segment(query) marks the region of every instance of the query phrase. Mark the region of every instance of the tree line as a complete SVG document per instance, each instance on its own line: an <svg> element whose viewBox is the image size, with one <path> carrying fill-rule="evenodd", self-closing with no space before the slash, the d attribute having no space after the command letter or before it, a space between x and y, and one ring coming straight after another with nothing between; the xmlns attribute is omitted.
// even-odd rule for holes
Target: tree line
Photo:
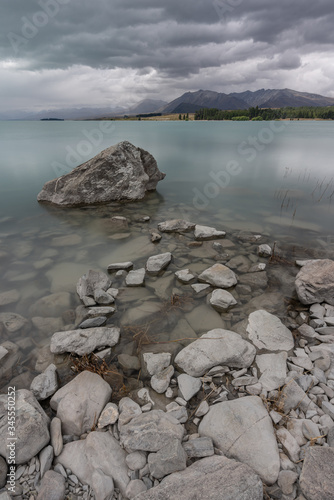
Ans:
<svg viewBox="0 0 334 500"><path fill-rule="evenodd" d="M288 107L275 109L263 108L255 107L251 107L247 110L233 110L227 111L214 108L204 108L195 112L194 120L213 120L252 121L268 120L289 119L329 119L334 120L334 106L324 107Z"/></svg>

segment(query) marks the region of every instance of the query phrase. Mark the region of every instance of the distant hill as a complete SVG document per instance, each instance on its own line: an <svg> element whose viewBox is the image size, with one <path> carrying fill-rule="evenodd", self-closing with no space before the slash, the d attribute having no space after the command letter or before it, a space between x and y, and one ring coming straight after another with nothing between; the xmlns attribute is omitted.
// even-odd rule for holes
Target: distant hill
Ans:
<svg viewBox="0 0 334 500"><path fill-rule="evenodd" d="M334 105L334 98L325 97L320 95L286 89L262 89L254 92L250 91L239 93L226 94L205 90L201 90L194 92L188 92L176 99L160 110L163 113L175 113L194 112L201 108L216 108L222 110L249 109L249 107L272 108L290 107L313 106L329 106Z"/></svg>
<svg viewBox="0 0 334 500"><path fill-rule="evenodd" d="M150 99L144 99L131 108L127 111L127 114L131 115L142 114L146 114L158 112L159 109L166 106L168 104L167 101Z"/></svg>

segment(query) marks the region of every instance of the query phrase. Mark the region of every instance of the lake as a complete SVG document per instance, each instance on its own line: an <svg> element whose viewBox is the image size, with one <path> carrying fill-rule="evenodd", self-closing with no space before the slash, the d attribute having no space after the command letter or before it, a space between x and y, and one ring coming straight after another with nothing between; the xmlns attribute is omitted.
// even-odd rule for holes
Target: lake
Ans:
<svg viewBox="0 0 334 500"><path fill-rule="evenodd" d="M34 370L40 351L56 330L78 323L84 314L75 291L77 279L90 269L104 271L111 262L132 260L136 268L143 267L149 255L170 251L173 255L173 262L161 278L148 278L144 289L125 289L123 276L112 276L114 286L120 289L116 314L107 322L125 327L121 348L132 341L133 328L152 323L158 339L168 340L197 335L220 324L230 329L250 311L250 301L270 294L279 294L281 305L276 301L273 312L285 315L286 300L293 298L293 280L297 271L293 264L296 258L334 257L334 230L333 226L334 182L333 160L334 146L333 122L296 121L278 122L127 122L64 122L0 122L0 190L0 295L12 291L0 307L0 323L9 320L11 326L0 328L1 341L14 342L20 351L20 363L10 376ZM153 154L166 177L143 201L124 205L70 209L52 208L37 204L36 197L45 182L69 171L104 149L123 140L127 140ZM251 264L268 261L257 256L257 241L253 235L262 235L261 242L274 246L283 259L268 269L269 284L243 281L244 287L235 289L238 306L220 316L207 302L206 297L194 297L190 285L183 285L175 279L174 271L187 268L197 274L217 261L225 263L234 259L234 269L242 275ZM160 221L182 218L227 232L218 252L209 241L198 247L191 235L164 235L159 244L150 243L150 235ZM108 221L115 215L127 217L127 226L116 230ZM43 306L39 299L60 293L60 304ZM172 296L184 297L174 308L168 306ZM17 313L27 322L17 328ZM150 216L150 222L142 221L144 216Z"/></svg>

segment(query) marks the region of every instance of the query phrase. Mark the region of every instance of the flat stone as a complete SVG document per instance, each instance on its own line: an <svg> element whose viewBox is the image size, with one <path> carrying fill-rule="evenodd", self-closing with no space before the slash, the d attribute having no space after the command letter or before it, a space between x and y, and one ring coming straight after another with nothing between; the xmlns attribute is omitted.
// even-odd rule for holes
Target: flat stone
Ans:
<svg viewBox="0 0 334 500"><path fill-rule="evenodd" d="M219 312L223 312L227 310L231 307L237 304L237 302L233 295L225 290L223 290L217 289L213 291L211 296L209 300L210 300L210 304Z"/></svg>
<svg viewBox="0 0 334 500"><path fill-rule="evenodd" d="M189 269L186 269L182 270L175 272L175 275L179 281L186 284L191 282L192 281L196 278L195 275L192 274Z"/></svg>
<svg viewBox="0 0 334 500"><path fill-rule="evenodd" d="M125 281L126 281L126 285L130 287L130 286L134 287L135 286L142 286L144 285L145 277L145 270L146 269L142 268L141 269L130 271L127 275Z"/></svg>
<svg viewBox="0 0 334 500"><path fill-rule="evenodd" d="M204 284L204 283L202 284L195 284L191 285L192 289L194 290L196 294L199 294L207 292L212 287L208 284Z"/></svg>
<svg viewBox="0 0 334 500"><path fill-rule="evenodd" d="M28 462L32 458L43 448L49 443L50 437L48 428L49 426L49 419L40 405L31 392L25 389L22 389L15 392L16 417L15 424L15 435L16 439L15 443L16 463L18 465ZM6 458L8 450L7 446L8 442L8 395L0 395L0 454Z"/></svg>
<svg viewBox="0 0 334 500"><path fill-rule="evenodd" d="M181 442L177 439L172 439L168 444L155 453L150 453L148 456L148 464L151 475L157 479L161 479L167 475L175 472L183 470L186 468L186 464L187 456L181 444Z"/></svg>
<svg viewBox="0 0 334 500"><path fill-rule="evenodd" d="M198 393L202 386L202 382L199 378L195 378L189 375L185 374L181 374L177 379L179 390L181 396L185 401L189 401L192 397Z"/></svg>
<svg viewBox="0 0 334 500"><path fill-rule="evenodd" d="M118 441L108 432L96 432L94 431L89 433L85 440L74 441L65 445L63 451L57 458L56 462L71 470L78 478L82 483L90 485L97 492L103 490L103 495L96 498L111 498L107 495L112 495L114 490L114 484L121 492L125 496L126 488L129 482L128 472L128 468L125 461L126 453L120 446Z"/></svg>
<svg viewBox="0 0 334 500"><path fill-rule="evenodd" d="M300 301L304 304L309 304L325 302L330 305L334 305L334 261L327 259L318 260L308 263L302 267L296 278L295 283L297 294Z"/></svg>
<svg viewBox="0 0 334 500"><path fill-rule="evenodd" d="M47 471L42 479L37 498L37 500L64 500L65 496L65 478L60 474L52 470Z"/></svg>
<svg viewBox="0 0 334 500"><path fill-rule="evenodd" d="M199 281L208 283L216 287L223 288L229 288L237 284L237 278L234 272L230 269L222 264L216 264L211 267L207 269L198 276Z"/></svg>
<svg viewBox="0 0 334 500"><path fill-rule="evenodd" d="M152 275L156 275L161 271L167 267L171 261L172 257L172 255L169 251L165 253L161 254L149 257L149 258L146 263L146 269L148 273Z"/></svg>
<svg viewBox="0 0 334 500"><path fill-rule="evenodd" d="M213 456L204 458L194 463L183 471L174 473L165 478L159 485L137 496L135 500L160 500L169 498L187 500L203 499L208 500L251 500L263 500L263 485L259 477L254 473L250 467L222 456Z"/></svg>
<svg viewBox="0 0 334 500"><path fill-rule="evenodd" d="M294 348L294 340L292 334L289 329L284 326L280 319L264 310L259 310L249 314L247 329L248 337L258 349L265 349L269 351L288 351Z"/></svg>
<svg viewBox="0 0 334 500"><path fill-rule="evenodd" d="M54 455L57 457L61 452L63 448L63 441L61 429L61 421L58 417L54 417L51 422L50 426L51 444L53 448L54 452Z"/></svg>
<svg viewBox="0 0 334 500"><path fill-rule="evenodd" d="M120 400L119 405L119 410L118 427L120 430L122 426L130 422L135 416L141 415L142 411L138 403L137 403L128 397L125 397Z"/></svg>
<svg viewBox="0 0 334 500"><path fill-rule="evenodd" d="M134 418L127 424L122 426L120 433L120 442L122 446L133 451L143 451L156 452L168 444L173 439L181 440L184 434L184 430L181 424L175 418L160 410L154 410L142 414Z"/></svg>
<svg viewBox="0 0 334 500"><path fill-rule="evenodd" d="M106 404L110 400L111 390L110 385L98 375L91 372L86 371L82 372L55 393L50 402L51 408L57 412L57 416L62 421L62 433L79 436L84 433L91 430L93 426L97 423L99 416Z"/></svg>
<svg viewBox="0 0 334 500"><path fill-rule="evenodd" d="M42 450L39 455L40 469L40 473L42 478L47 471L50 470L54 456L54 454L53 447L49 445Z"/></svg>
<svg viewBox="0 0 334 500"><path fill-rule="evenodd" d="M133 262L129 261L125 262L123 262L110 264L108 265L108 269L109 273L111 271L125 270L127 271L133 268Z"/></svg>
<svg viewBox="0 0 334 500"><path fill-rule="evenodd" d="M200 436L211 437L215 447L219 448L226 456L235 458L241 462L249 465L268 485L276 482L280 468L278 448L271 419L260 398L256 396L249 396L244 398L219 403L211 407L209 413L203 417L198 429Z"/></svg>
<svg viewBox="0 0 334 500"><path fill-rule="evenodd" d="M119 415L118 406L114 403L108 403L103 410L99 418L98 423L98 428L101 429L109 425L112 425L116 423L118 419Z"/></svg>
<svg viewBox="0 0 334 500"><path fill-rule="evenodd" d="M51 352L57 354L67 352L73 352L81 356L92 352L103 347L111 347L117 344L119 340L120 334L119 328L113 327L112 328L106 327L100 327L96 328L89 328L57 332L52 336L50 348Z"/></svg>
<svg viewBox="0 0 334 500"><path fill-rule="evenodd" d="M20 299L21 295L19 291L17 289L13 289L8 291L0 293L0 307L3 306L16 303Z"/></svg>
<svg viewBox="0 0 334 500"><path fill-rule="evenodd" d="M83 322L78 325L78 328L82 329L91 328L96 328L105 325L107 321L107 317L105 316L96 316L98 317L88 319L83 321Z"/></svg>
<svg viewBox="0 0 334 500"><path fill-rule="evenodd" d="M195 240L199 240L201 241L206 240L210 240L219 238L223 238L226 236L226 232L222 231L219 231L212 227L197 225L195 227L194 237L195 235Z"/></svg>
<svg viewBox="0 0 334 500"><path fill-rule="evenodd" d="M58 388L57 371L55 364L50 364L44 372L34 378L30 386L31 393L33 393L37 400L44 400L51 396L56 392Z"/></svg>
<svg viewBox="0 0 334 500"><path fill-rule="evenodd" d="M187 454L188 458L202 458L214 455L214 448L212 439L208 437L200 437L198 438L190 440L182 444L184 449Z"/></svg>
<svg viewBox="0 0 334 500"><path fill-rule="evenodd" d="M334 497L334 449L330 448L320 447L309 447L306 453L300 478L300 487L307 500L328 500Z"/></svg>
<svg viewBox="0 0 334 500"><path fill-rule="evenodd" d="M282 427L277 430L276 435L278 440L282 445L285 452L291 461L295 463L299 461L300 447L298 443L292 434L288 430Z"/></svg>
<svg viewBox="0 0 334 500"><path fill-rule="evenodd" d="M231 331L220 329L216 329L210 331L203 335L199 339L182 349L175 358L176 365L189 375L193 377L199 377L205 374L211 368L218 365L226 365L230 367L239 368L249 367L253 362L256 352L255 348L250 343L243 340L241 336Z"/></svg>
<svg viewBox="0 0 334 500"><path fill-rule="evenodd" d="M261 375L259 381L261 384L263 389L267 391L271 391L279 388L284 385L287 373L287 365L286 367L287 354L286 352L282 352L277 354L264 354L256 356L255 361L260 371Z"/></svg>
<svg viewBox="0 0 334 500"><path fill-rule="evenodd" d="M158 224L158 230L162 232L172 232L181 233L188 232L194 229L196 225L188 221L180 219L173 219L175 220L170 220L162 222Z"/></svg>
<svg viewBox="0 0 334 500"><path fill-rule="evenodd" d="M63 312L71 308L71 297L70 293L66 292L59 292L43 297L33 304L29 309L29 315L32 317L42 317L46 318L51 317L57 317L62 316Z"/></svg>

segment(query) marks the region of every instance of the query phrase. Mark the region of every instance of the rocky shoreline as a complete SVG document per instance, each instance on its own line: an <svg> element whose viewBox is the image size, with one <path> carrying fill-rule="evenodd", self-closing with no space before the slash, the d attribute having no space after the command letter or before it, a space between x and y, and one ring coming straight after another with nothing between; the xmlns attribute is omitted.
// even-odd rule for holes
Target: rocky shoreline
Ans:
<svg viewBox="0 0 334 500"><path fill-rule="evenodd" d="M167 498L251 500L270 499L326 500L334 496L334 260L318 259L298 261L291 271L297 295L286 316L278 317L275 295L266 289L268 261L277 260L284 281L284 255L263 243L260 234L240 234L247 252L226 259L225 232L179 219L158 224L150 239L155 243L168 236L178 242L186 235L189 250L203 251L203 264L198 271L181 266L187 260L175 255L171 246L148 257L143 268L134 262L113 262L104 272L89 270L77 282L77 294L82 304L76 308L74 319L65 326L56 320L57 310L70 302L64 291L41 299L31 309L49 311L34 324L54 332L37 359L36 369L39 373L27 387L16 391L16 477L11 490L10 471L6 463L8 430L7 420L8 393L0 396L0 486L8 488L0 491L0 500L10 499L118 499L159 500ZM10 379L11 367L18 361L16 344L8 340L0 345L1 377ZM24 331L27 320L16 313L0 312L0 320L7 333ZM164 298L167 290L170 302L158 307L147 289L148 285ZM177 322L171 335L154 338L153 333L161 330L176 317ZM121 320L126 329L113 324L113 318L119 307L123 310ZM243 302L252 303L246 316L238 313L238 305ZM14 290L0 297L0 302L15 301ZM194 315L188 292L198 304ZM201 303L211 306L212 316L204 312ZM207 258L209 244L217 258ZM178 270L169 271L176 259ZM69 372L69 365L76 370L75 376ZM122 344L124 334L130 341Z"/></svg>

